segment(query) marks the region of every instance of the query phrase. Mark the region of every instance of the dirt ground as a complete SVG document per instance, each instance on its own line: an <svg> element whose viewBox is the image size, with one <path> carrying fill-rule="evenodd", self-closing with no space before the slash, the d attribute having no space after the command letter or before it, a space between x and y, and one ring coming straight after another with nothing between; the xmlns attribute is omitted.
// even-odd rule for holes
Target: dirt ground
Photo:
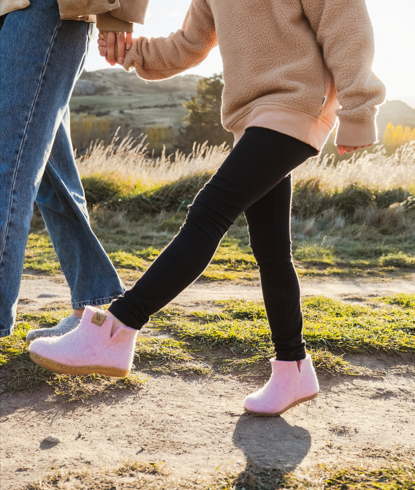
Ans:
<svg viewBox="0 0 415 490"><path fill-rule="evenodd" d="M342 300L363 296L367 297L372 295L379 296L394 293L415 293L415 274L409 274L403 279L395 279L375 280L357 278L353 279L323 279L301 278L302 296L321 295ZM241 285L229 283L202 283L196 282L181 294L171 303L184 307L191 307L196 309L205 302L232 299L256 300L262 298L260 286L258 282L251 285ZM70 303L70 292L63 276L58 276L53 278L25 275L21 284L19 305L20 311L29 310L33 311L41 308L52 302Z"/></svg>
<svg viewBox="0 0 415 490"><path fill-rule="evenodd" d="M289 469L302 472L319 464L363 463L383 455L415 449L415 358L409 355L396 357L380 356L347 356L347 361L368 367L366 376L339 376L319 375L321 393L317 399L299 406L276 418L259 418L244 414L242 405L244 396L262 385L265 379L246 376L152 376L138 392L115 392L108 397L95 398L85 403L67 403L56 401L47 388L32 394L0 394L1 414L1 490L21 490L27 483L40 480L53 468L67 470L115 468L128 459L149 462L166 462L173 476L212 475L217 467L235 472L247 462L266 467ZM302 282L303 295L320 294L346 300L395 292L415 292L412 278L387 282L306 280ZM230 298L259 299L259 286L206 285L195 284L175 301L182 306L202 307L210 301ZM62 281L36 277L23 279L20 308L36 310L55 301L69 302L68 289ZM60 442L45 442L49 435L58 438Z"/></svg>

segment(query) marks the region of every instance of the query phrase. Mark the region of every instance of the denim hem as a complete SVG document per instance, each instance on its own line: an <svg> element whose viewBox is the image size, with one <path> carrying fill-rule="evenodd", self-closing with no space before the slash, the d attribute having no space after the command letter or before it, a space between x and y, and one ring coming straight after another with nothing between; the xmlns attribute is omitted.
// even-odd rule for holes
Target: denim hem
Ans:
<svg viewBox="0 0 415 490"><path fill-rule="evenodd" d="M75 309L82 309L86 307L87 306L97 306L101 305L110 304L114 299L118 299L120 297L119 296L123 295L125 291L121 291L119 294L112 296L104 298L100 298L92 300L86 300L81 302L73 303L72 304L72 308Z"/></svg>
<svg viewBox="0 0 415 490"><path fill-rule="evenodd" d="M0 338L4 337L9 336L13 333L13 329L8 329L6 330L0 330Z"/></svg>

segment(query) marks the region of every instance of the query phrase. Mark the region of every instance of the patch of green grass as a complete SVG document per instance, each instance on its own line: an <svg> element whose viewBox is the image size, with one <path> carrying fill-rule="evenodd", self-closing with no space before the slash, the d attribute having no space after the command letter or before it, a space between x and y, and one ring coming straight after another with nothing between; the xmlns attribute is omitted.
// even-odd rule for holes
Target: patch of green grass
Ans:
<svg viewBox="0 0 415 490"><path fill-rule="evenodd" d="M163 364L167 361L176 363L179 362L192 360L192 358L189 347L184 343L171 338L150 337L148 338L140 338L135 351L135 364L140 365L146 361L157 366Z"/></svg>
<svg viewBox="0 0 415 490"><path fill-rule="evenodd" d="M415 256L409 255L404 253L400 251L401 252L395 253L391 253L387 255L382 255L379 260L379 264L381 267L390 266L396 267L415 268Z"/></svg>
<svg viewBox="0 0 415 490"><path fill-rule="evenodd" d="M316 265L320 264L329 265L335 265L334 251L332 246L319 246L315 244L304 242L297 247L294 254L294 259L303 262Z"/></svg>
<svg viewBox="0 0 415 490"><path fill-rule="evenodd" d="M199 355L200 349L189 343L172 338L160 337L149 337L145 338L140 338L136 346L134 360L135 367L144 371L169 374L174 373L203 375L212 374L212 367Z"/></svg>
<svg viewBox="0 0 415 490"><path fill-rule="evenodd" d="M132 461L128 459L118 468L113 472L116 474L122 476L133 476L138 473L154 475L161 475L165 473L166 462L151 462L153 463L144 462Z"/></svg>
<svg viewBox="0 0 415 490"><path fill-rule="evenodd" d="M314 347L353 353L382 351L380 352L415 352L415 312L398 307L390 309L374 309L370 307L350 305L324 297L316 297L307 300L303 303L305 323L304 336L309 346Z"/></svg>
<svg viewBox="0 0 415 490"><path fill-rule="evenodd" d="M232 300L217 303L218 311L210 312L202 311L188 312L178 309L166 309L155 315L150 326L158 332L155 336L139 336L135 350L134 365L136 370L152 373L175 373L204 375L218 373L246 372L257 374L267 368L269 359L275 355L263 302ZM346 353L361 353L382 352L386 353L415 352L415 295L392 295L380 299L375 309L371 306L349 304L323 297L310 297L303 302L304 320L304 337L317 369L336 374L359 374L359 369L354 367L342 357ZM106 393L111 389L138 387L144 381L136 376L115 380L101 376L65 376L52 374L32 362L29 357L25 340L26 334L31 328L52 327L70 312L61 310L36 314L20 315L14 334L0 340L0 366L8 373L2 380L4 391L34 390L46 383L54 387L56 393L68 400L82 400L93 394Z"/></svg>
<svg viewBox="0 0 415 490"><path fill-rule="evenodd" d="M399 293L400 294L396 294L389 296L384 296L381 298L384 302L388 304L402 306L400 307L407 308L414 308L415 306L415 294L411 294Z"/></svg>
<svg viewBox="0 0 415 490"><path fill-rule="evenodd" d="M364 467L351 467L344 469L330 469L322 467L327 471L323 479L326 488L335 490L354 489L364 489L393 490L411 490L415 489L415 480L414 467L402 466L391 466L393 467L381 468L371 470ZM301 488L301 482L295 482L296 478L289 477L287 483L294 481L293 489Z"/></svg>
<svg viewBox="0 0 415 490"><path fill-rule="evenodd" d="M379 190L353 185L344 188L327 191L322 189L320 182L314 178L308 181L297 181L294 187L292 208L295 216L302 219L316 218L330 209L343 216L353 216L356 211L366 208L384 210L396 203L405 203L411 196L410 192L399 188L384 190ZM127 194L132 182L126 184L108 179L108 183L102 184L102 189L107 189L104 193L94 192L94 204L99 202L104 206L114 210L128 210L132 212L151 212L156 213L163 210L176 212L182 203L191 203L198 192L211 176L213 172L206 172L183 177L174 182L161 184L149 188L139 187L140 194L135 189ZM112 195L117 198L112 201L107 198ZM93 189L100 184L93 182ZM85 180L85 185L89 187L89 181ZM102 196L101 201L96 200L98 196ZM105 182L106 177L99 177ZM122 197L121 201L117 197Z"/></svg>
<svg viewBox="0 0 415 490"><path fill-rule="evenodd" d="M257 269L257 264L250 248L241 248L237 239L226 238L222 241L221 245L212 260L211 264L216 265L221 265L225 271L243 271L251 269Z"/></svg>
<svg viewBox="0 0 415 490"><path fill-rule="evenodd" d="M163 211L170 211L175 213L181 210L185 210L188 205L192 203L196 195L199 191L210 178L212 174L209 172L202 173L180 178L176 181L165 184L160 184L138 194L134 194L123 196L118 196L111 200L101 203L101 207L114 211L127 211L129 216L135 218L141 218L144 213L159 213Z"/></svg>
<svg viewBox="0 0 415 490"><path fill-rule="evenodd" d="M60 272L60 265L48 235L44 233L30 233L26 248L25 259L25 267L26 269L38 271L49 274L55 274Z"/></svg>
<svg viewBox="0 0 415 490"><path fill-rule="evenodd" d="M309 348L334 352L357 353L381 351L386 352L415 352L415 311L398 307L385 309L374 309L369 306L356 306L323 297L314 297L303 301L304 319L304 337ZM234 354L239 353L245 355L261 355L267 359L272 353L272 344L270 340L270 332L262 302L231 301L219 303L224 307L220 315L216 317L210 313L196 312L193 316L181 315L170 315L166 317L161 314L153 321L158 328L164 328L174 333L184 340L189 340L206 349L229 348Z"/></svg>
<svg viewBox="0 0 415 490"><path fill-rule="evenodd" d="M47 380L47 384L54 388L55 394L67 402L78 401L84 401L92 396L101 395L106 395L115 390L125 390L123 389L134 390L140 389L149 378L144 378L135 374L130 374L122 378L113 378L96 374L82 376L62 375L54 374Z"/></svg>
<svg viewBox="0 0 415 490"><path fill-rule="evenodd" d="M280 489L301 490L319 490L327 488L333 490L361 490L365 489L390 490L415 490L415 468L413 462L404 459L393 464L385 463L375 468L350 464L342 467L328 467L321 465L308 471L306 478L278 468L266 467L247 462L245 468L237 473L217 467L213 477L205 478L198 477L186 478L178 478L168 473L165 462L151 462L127 461L121 466L112 471L106 470L91 471L89 469L79 472L70 471L65 473L57 469L39 482L30 483L25 488L26 490L61 489L72 487L94 490L106 488L140 489L191 490L276 490Z"/></svg>
<svg viewBox="0 0 415 490"><path fill-rule="evenodd" d="M38 327L42 328L49 327L53 327L57 325L62 319L72 314L72 309L61 309L57 310L47 311L32 313L26 313L18 315L18 321L29 322L31 327Z"/></svg>
<svg viewBox="0 0 415 490"><path fill-rule="evenodd" d="M316 276L387 277L412 271L415 266L415 213L400 206L389 208L385 205L391 200L405 198L401 191L380 193L369 190L348 189L337 192L333 207L328 194L320 195L311 184L302 183L296 192L304 193L321 203L303 212L293 204L293 253L299 276ZM131 271L144 272L158 254L173 238L186 218L186 207L209 177L209 173L186 177L165 185L161 184L146 188L137 183L92 177L85 180L87 194L91 194L90 201L96 206L90 211L93 229L124 279L136 280L139 276ZM249 245L249 239L245 220L242 214L230 229L200 280L209 281L226 281L243 282L260 280L257 265ZM46 274L54 274L60 271L59 264L40 217L36 215L27 248L25 267ZM358 204L352 205L349 201L354 195Z"/></svg>
<svg viewBox="0 0 415 490"><path fill-rule="evenodd" d="M293 251L298 275L302 277L328 277L332 276L353 277L387 277L404 273L414 268L415 256L404 252L390 253L373 258L373 252L369 252L370 258L356 259L352 248L345 252L344 248L338 252L335 245L321 246L314 242L304 242ZM142 225L127 221L120 226L107 231L99 225L94 224L94 230L121 276L125 279L137 280L174 236L174 231L154 231L164 227L162 220L161 225L151 224ZM202 275L201 280L210 281L225 281L242 282L259 280L259 273L254 257L247 245L246 229L234 228L229 233L231 239L228 244L225 239L218 249L211 263ZM44 274L55 274L61 272L59 263L51 245L49 238L44 231L30 235L25 262L25 268ZM133 271L137 271L141 273L128 276ZM350 252L350 256L344 255Z"/></svg>
<svg viewBox="0 0 415 490"><path fill-rule="evenodd" d="M136 254L131 253L122 251L114 252L107 254L114 265L114 266L118 268L138 270L142 270L144 263L142 259Z"/></svg>
<svg viewBox="0 0 415 490"><path fill-rule="evenodd" d="M382 209L386 209L391 205L395 203L401 203L407 200L410 195L408 191L400 188L392 189L372 189L353 184L342 189L324 190L319 180L314 178L306 181L297 181L294 187L293 198L293 214L304 219L315 217L323 213L328 209L333 209L344 215L352 216L358 209L371 207Z"/></svg>
<svg viewBox="0 0 415 490"><path fill-rule="evenodd" d="M126 195L135 195L145 190L140 181L135 183L129 180L123 180L117 179L113 176L106 178L102 178L101 174L96 176L91 176L82 178L82 184L84 188L86 200L89 206L93 206L104 202L119 198Z"/></svg>
<svg viewBox="0 0 415 490"><path fill-rule="evenodd" d="M203 280L215 282L216 281L231 281L237 283L249 281L254 281L259 279L259 274L255 271L231 271L223 270L219 267L209 266L204 272L201 277Z"/></svg>

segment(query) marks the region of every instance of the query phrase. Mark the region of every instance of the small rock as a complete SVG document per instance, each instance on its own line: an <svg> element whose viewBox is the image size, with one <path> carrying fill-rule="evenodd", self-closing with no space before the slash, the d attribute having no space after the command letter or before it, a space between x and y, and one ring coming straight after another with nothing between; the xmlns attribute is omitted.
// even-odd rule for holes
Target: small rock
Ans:
<svg viewBox="0 0 415 490"><path fill-rule="evenodd" d="M52 444L56 444L61 442L59 438L52 436L48 436L41 442Z"/></svg>

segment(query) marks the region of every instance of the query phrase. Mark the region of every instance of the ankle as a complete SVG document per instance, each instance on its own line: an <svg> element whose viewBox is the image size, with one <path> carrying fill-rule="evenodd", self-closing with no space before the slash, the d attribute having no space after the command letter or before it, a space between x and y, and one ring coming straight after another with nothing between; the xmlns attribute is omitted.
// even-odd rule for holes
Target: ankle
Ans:
<svg viewBox="0 0 415 490"><path fill-rule="evenodd" d="M74 317L82 317L85 310L85 308L81 308L83 309L74 309L71 316Z"/></svg>
<svg viewBox="0 0 415 490"><path fill-rule="evenodd" d="M82 309L73 309L72 315L70 316L77 317L82 317L85 310L85 308L80 308ZM102 305L97 305L99 306L94 306L94 308L98 309L103 310L103 309Z"/></svg>
<svg viewBox="0 0 415 490"><path fill-rule="evenodd" d="M113 323L112 324L111 336L114 334L117 329L121 326L125 326L122 322L115 317L111 312L107 310L104 314L109 318L111 319Z"/></svg>

